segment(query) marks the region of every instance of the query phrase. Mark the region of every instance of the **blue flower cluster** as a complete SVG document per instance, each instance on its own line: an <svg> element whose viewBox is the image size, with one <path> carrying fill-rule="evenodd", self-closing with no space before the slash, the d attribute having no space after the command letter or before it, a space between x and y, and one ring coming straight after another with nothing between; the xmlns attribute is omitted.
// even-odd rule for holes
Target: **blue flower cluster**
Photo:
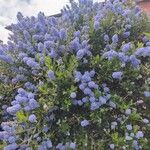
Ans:
<svg viewBox="0 0 150 150"><path fill-rule="evenodd" d="M0 145L3 141L3 148L7 150L27 150L34 149L43 150L56 149L60 150L73 149L90 149L95 139L101 144L95 143L96 146L101 145L106 149L123 149L128 149L132 148L137 150L142 148L146 145L147 137L146 130L149 123L148 117L145 113L147 108L147 100L150 96L149 87L149 74L148 70L150 51L150 39L147 33L147 20L138 6L133 7L133 4L126 0L109 0L103 3L95 3L91 0L79 0L78 3L71 1L70 5L62 9L60 17L49 17L40 12L37 17L25 17L20 13L17 14L18 23L10 25L12 33L7 44L0 44L0 70L3 70L0 74L0 100L10 100L10 102L2 106L2 112L9 115L4 120L1 125L3 130L0 134Z"/></svg>

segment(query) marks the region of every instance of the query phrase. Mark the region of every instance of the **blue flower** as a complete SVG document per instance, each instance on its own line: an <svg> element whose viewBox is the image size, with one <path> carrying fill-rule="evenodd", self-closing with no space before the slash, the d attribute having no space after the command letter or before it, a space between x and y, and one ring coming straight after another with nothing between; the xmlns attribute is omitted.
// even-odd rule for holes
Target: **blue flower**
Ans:
<svg viewBox="0 0 150 150"><path fill-rule="evenodd" d="M113 150L115 147L115 145L114 144L110 144L110 148Z"/></svg>
<svg viewBox="0 0 150 150"><path fill-rule="evenodd" d="M130 32L124 32L123 35L124 38L128 38L130 36Z"/></svg>
<svg viewBox="0 0 150 150"><path fill-rule="evenodd" d="M17 145L16 143L13 143L8 145L3 149L8 150L16 150L18 146Z"/></svg>
<svg viewBox="0 0 150 150"><path fill-rule="evenodd" d="M28 119L31 123L37 122L37 119L35 115L33 114L31 114Z"/></svg>
<svg viewBox="0 0 150 150"><path fill-rule="evenodd" d="M24 36L27 41L30 40L31 40L31 36L28 31L24 30L23 33Z"/></svg>
<svg viewBox="0 0 150 150"><path fill-rule="evenodd" d="M118 56L118 53L116 51L112 50L109 51L104 53L103 56L103 57L108 59L109 60L113 59L113 58Z"/></svg>
<svg viewBox="0 0 150 150"><path fill-rule="evenodd" d="M49 70L48 73L48 77L50 80L54 80L55 78L54 72L51 70Z"/></svg>
<svg viewBox="0 0 150 150"><path fill-rule="evenodd" d="M34 99L33 98L29 100L29 106L31 109L35 109L35 108L39 107L39 106L38 102Z"/></svg>
<svg viewBox="0 0 150 150"><path fill-rule="evenodd" d="M144 137L144 135L142 131L138 131L136 134L136 138L139 139Z"/></svg>
<svg viewBox="0 0 150 150"><path fill-rule="evenodd" d="M90 71L90 77L94 77L95 75L95 70L91 70L93 71Z"/></svg>
<svg viewBox="0 0 150 150"><path fill-rule="evenodd" d="M98 87L97 83L96 85L95 82L91 81L89 83L88 81L88 86L91 88L97 89Z"/></svg>
<svg viewBox="0 0 150 150"><path fill-rule="evenodd" d="M144 123L148 124L149 122L149 120L145 118L143 120Z"/></svg>
<svg viewBox="0 0 150 150"><path fill-rule="evenodd" d="M94 24L94 28L97 32L98 28L99 30L100 24L98 21L95 21Z"/></svg>
<svg viewBox="0 0 150 150"><path fill-rule="evenodd" d="M123 74L124 73L119 71L117 72L113 72L112 77L115 79L121 79Z"/></svg>
<svg viewBox="0 0 150 150"><path fill-rule="evenodd" d="M92 92L90 88L85 88L84 90L84 94L88 95L92 94Z"/></svg>
<svg viewBox="0 0 150 150"><path fill-rule="evenodd" d="M66 40L67 38L67 33L65 29L63 29L65 28L61 29L59 34L60 36L61 41L62 40Z"/></svg>
<svg viewBox="0 0 150 150"><path fill-rule="evenodd" d="M76 93L74 92L73 91L70 95L71 98L76 98Z"/></svg>
<svg viewBox="0 0 150 150"><path fill-rule="evenodd" d="M81 126L84 127L88 125L89 125L89 121L88 120L85 120L81 121Z"/></svg>
<svg viewBox="0 0 150 150"><path fill-rule="evenodd" d="M137 68L137 66L138 68L141 62L139 59L137 59L135 55L131 55L130 57L130 61L133 67Z"/></svg>
<svg viewBox="0 0 150 150"><path fill-rule="evenodd" d="M39 43L38 44L38 50L39 52L43 52L44 48L44 46L41 42Z"/></svg>
<svg viewBox="0 0 150 150"><path fill-rule="evenodd" d="M146 46L148 47L144 47L137 49L137 51L135 53L136 56L141 57L139 56L147 57L145 56L150 56L150 46Z"/></svg>
<svg viewBox="0 0 150 150"><path fill-rule="evenodd" d="M104 40L105 42L109 42L109 37L106 33L104 36Z"/></svg>
<svg viewBox="0 0 150 150"><path fill-rule="evenodd" d="M99 109L98 108L102 105L98 102L92 102L91 105L90 109L93 110Z"/></svg>
<svg viewBox="0 0 150 150"><path fill-rule="evenodd" d="M81 33L79 30L74 32L74 37L80 37Z"/></svg>
<svg viewBox="0 0 150 150"><path fill-rule="evenodd" d="M89 98L90 102L95 102L95 96L94 98L93 96Z"/></svg>
<svg viewBox="0 0 150 150"><path fill-rule="evenodd" d="M12 136L11 135L8 139L9 143L12 143L10 144L15 143L16 139L16 137Z"/></svg>
<svg viewBox="0 0 150 150"><path fill-rule="evenodd" d="M82 59L85 54L85 53L84 49L80 49L79 51L78 49L77 56L77 57L79 60Z"/></svg>
<svg viewBox="0 0 150 150"><path fill-rule="evenodd" d="M81 72L77 71L75 71L75 81L79 82L81 80L82 76Z"/></svg>
<svg viewBox="0 0 150 150"><path fill-rule="evenodd" d="M17 112L21 109L21 105L20 104L16 104L12 106L7 108L7 112L13 115L17 113L15 112Z"/></svg>
<svg viewBox="0 0 150 150"><path fill-rule="evenodd" d="M82 106L83 104L84 103L80 100L77 101L77 102L79 106Z"/></svg>
<svg viewBox="0 0 150 150"><path fill-rule="evenodd" d="M47 140L46 143L47 148L52 148L52 144L51 140Z"/></svg>
<svg viewBox="0 0 150 150"><path fill-rule="evenodd" d="M44 44L44 48L47 49L53 48L55 44L54 43L53 41L45 41Z"/></svg>
<svg viewBox="0 0 150 150"><path fill-rule="evenodd" d="M127 52L131 49L132 46L131 43L127 43L122 46L122 51L126 53Z"/></svg>
<svg viewBox="0 0 150 150"><path fill-rule="evenodd" d="M144 93L145 97L150 97L150 91L145 91Z"/></svg>
<svg viewBox="0 0 150 150"><path fill-rule="evenodd" d="M126 135L125 139L128 141L132 140L134 138L130 137L132 136Z"/></svg>
<svg viewBox="0 0 150 150"><path fill-rule="evenodd" d="M132 130L132 125L128 124L130 125L126 125L127 130Z"/></svg>
<svg viewBox="0 0 150 150"><path fill-rule="evenodd" d="M130 115L131 113L131 109L126 109L125 112L126 115Z"/></svg>
<svg viewBox="0 0 150 150"><path fill-rule="evenodd" d="M13 61L12 57L7 55L0 55L0 60L2 60L8 63L12 63Z"/></svg>
<svg viewBox="0 0 150 150"><path fill-rule="evenodd" d="M72 143L74 142L70 143L70 147L71 149L75 149L76 147L76 143Z"/></svg>
<svg viewBox="0 0 150 150"><path fill-rule="evenodd" d="M55 50L53 49L51 49L51 52L49 54L51 58L56 58L57 56L57 54Z"/></svg>
<svg viewBox="0 0 150 150"><path fill-rule="evenodd" d="M119 39L118 40L118 35L116 34L112 37L112 41L113 43L117 43Z"/></svg>
<svg viewBox="0 0 150 150"><path fill-rule="evenodd" d="M85 72L83 76L82 75L82 80L83 82L87 82L91 81L90 73L89 72Z"/></svg>

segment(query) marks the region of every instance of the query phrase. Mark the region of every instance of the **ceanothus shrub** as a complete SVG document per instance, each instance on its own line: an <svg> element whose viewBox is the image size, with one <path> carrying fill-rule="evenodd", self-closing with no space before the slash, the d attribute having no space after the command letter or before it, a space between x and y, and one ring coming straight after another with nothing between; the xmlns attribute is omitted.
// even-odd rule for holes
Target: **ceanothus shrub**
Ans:
<svg viewBox="0 0 150 150"><path fill-rule="evenodd" d="M0 82L0 90L2 124L1 125L3 130L0 134L1 144L1 148L7 150L43 150L56 149L60 150L71 149L87 149L91 150L108 149L147 149L150 143L148 132L150 128L148 110L150 105L148 100L150 96L149 86L150 80L149 55L150 57L150 35L149 30L150 25L149 18L143 13L139 7L134 5L126 0L110 0L104 3L93 3L92 0L79 0L79 4L71 1L70 6L66 6L61 12L62 16L57 18L53 17L48 17L40 12L37 17L25 17L20 13L17 14L18 23L11 25L12 34L10 35L8 44L0 46L0 67L1 71Z"/></svg>

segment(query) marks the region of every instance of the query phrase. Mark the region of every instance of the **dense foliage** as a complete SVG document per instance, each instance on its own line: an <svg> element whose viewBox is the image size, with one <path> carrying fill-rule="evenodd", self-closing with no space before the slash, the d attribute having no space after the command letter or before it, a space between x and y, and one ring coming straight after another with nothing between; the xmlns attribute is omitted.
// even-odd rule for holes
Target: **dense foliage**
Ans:
<svg viewBox="0 0 150 150"><path fill-rule="evenodd" d="M71 1L70 6L66 6L62 11L62 16L57 18L53 17L46 17L41 11L37 17L25 17L20 13L17 14L18 23L11 25L12 34L10 35L8 44L0 46L0 100L2 128L3 129L0 133L0 149L11 150L45 150L56 149L63 150L76 149L81 150L85 149L93 150L122 149L126 150L139 149L148 150L150 143L150 125L149 121L150 115L150 106L149 102L150 92L150 32L149 34L150 26L149 18L136 6L126 0L110 0L104 3L93 3L92 0L79 0L79 4Z"/></svg>

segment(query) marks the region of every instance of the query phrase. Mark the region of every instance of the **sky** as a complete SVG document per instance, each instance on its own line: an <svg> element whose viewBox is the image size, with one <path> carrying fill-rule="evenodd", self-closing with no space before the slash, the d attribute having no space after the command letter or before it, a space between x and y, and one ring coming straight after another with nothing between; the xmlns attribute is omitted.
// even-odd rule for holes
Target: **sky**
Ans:
<svg viewBox="0 0 150 150"><path fill-rule="evenodd" d="M62 8L67 4L69 4L69 0L0 0L0 40L1 40L5 43L6 43L8 38L9 32L9 31L5 29L6 26L16 22L16 15L19 10L24 16L35 16L37 15L39 11L44 12L44 14L48 16L51 15L59 13ZM94 0L94 2L100 2L105 0ZM79 0L74 0L77 1Z"/></svg>

